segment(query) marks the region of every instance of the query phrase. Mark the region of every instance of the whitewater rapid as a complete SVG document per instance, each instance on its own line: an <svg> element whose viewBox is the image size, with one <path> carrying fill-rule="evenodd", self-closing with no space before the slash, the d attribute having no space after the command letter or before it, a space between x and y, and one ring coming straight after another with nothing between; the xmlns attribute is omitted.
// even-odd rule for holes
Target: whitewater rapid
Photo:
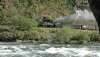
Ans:
<svg viewBox="0 0 100 57"><path fill-rule="evenodd" d="M11 43L13 42L8 43L4 42L0 42L0 57L100 57L100 49L99 51L100 47L99 45L70 45L64 44L66 45L62 44L41 44L27 43Z"/></svg>

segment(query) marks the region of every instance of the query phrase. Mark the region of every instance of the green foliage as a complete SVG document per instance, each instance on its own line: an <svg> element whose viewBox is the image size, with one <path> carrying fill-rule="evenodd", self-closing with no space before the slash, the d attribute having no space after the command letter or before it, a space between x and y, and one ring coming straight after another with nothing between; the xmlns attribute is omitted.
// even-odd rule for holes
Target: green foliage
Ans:
<svg viewBox="0 0 100 57"><path fill-rule="evenodd" d="M5 16L0 16L0 25L4 25L4 22L7 21L7 17Z"/></svg>
<svg viewBox="0 0 100 57"><path fill-rule="evenodd" d="M57 30L55 32L55 36L54 37L56 42L61 43L67 43L71 40L69 39L73 37L73 34L71 28L70 28L66 26L67 27L57 28Z"/></svg>
<svg viewBox="0 0 100 57"><path fill-rule="evenodd" d="M76 2L75 4L76 0L67 0L66 6L67 6L70 11L72 11L72 13L75 13L74 9Z"/></svg>
<svg viewBox="0 0 100 57"><path fill-rule="evenodd" d="M29 40L37 39L38 37L38 32L37 28L35 28L33 27L32 29L28 31L24 31L25 35L24 33L24 39Z"/></svg>
<svg viewBox="0 0 100 57"><path fill-rule="evenodd" d="M52 34L54 37L54 41L57 43L69 43L72 39L76 39L75 40L80 42L89 41L100 41L100 37L99 35L91 34L90 37L89 37L87 32L80 32L82 33L76 32L79 33L74 35L76 36L73 36L73 30L72 32L71 28L67 27L59 28L50 29L46 28L43 30L41 29L37 30L36 25L37 27L37 23L35 19L40 19L43 12L44 13L50 16L48 16L51 21L54 17L70 15L70 14L75 12L74 7L75 9L76 2L75 4L76 0L16 0L17 1L13 1L15 2L8 5L10 6L6 6L6 4L4 4L0 5L0 7L3 9L0 9L0 25L4 25L5 26L0 26L0 40L2 40L6 41L19 39L23 40L27 40L40 39L37 41L43 41L52 42L53 38L52 40ZM80 25L82 23L84 23L87 24L81 20L78 22L74 21L76 20L72 20L67 23L69 24L79 24L80 21ZM85 9L86 8L88 8L88 4L81 6ZM86 22L89 23L90 25L90 22ZM30 18L25 18L28 17ZM7 25L9 24L10 26ZM32 19L30 19L31 17ZM13 21L13 25L12 23ZM77 0L78 1L80 0Z"/></svg>
<svg viewBox="0 0 100 57"><path fill-rule="evenodd" d="M0 22L5 20L4 16L0 16Z"/></svg>
<svg viewBox="0 0 100 57"><path fill-rule="evenodd" d="M4 31L8 31L11 27L12 26L8 26L0 25L0 32Z"/></svg>
<svg viewBox="0 0 100 57"><path fill-rule="evenodd" d="M1 34L0 32L0 40L3 41L16 41L16 39L22 39L24 35L24 33L16 30L10 29L12 30L2 32Z"/></svg>
<svg viewBox="0 0 100 57"><path fill-rule="evenodd" d="M85 40L86 42L90 41L89 32L87 31L81 31L80 33L76 34L75 35L73 38L73 40L77 40L80 44L84 43Z"/></svg>
<svg viewBox="0 0 100 57"><path fill-rule="evenodd" d="M11 26L8 26L0 25L0 35L5 32L10 30ZM6 36L6 35L5 34L5 36Z"/></svg>
<svg viewBox="0 0 100 57"><path fill-rule="evenodd" d="M13 23L16 24L14 25L18 27L15 29L23 31L28 30L29 30L33 27L36 27L37 26L37 22L35 20L28 18L23 17L19 17L19 18L14 20Z"/></svg>
<svg viewBox="0 0 100 57"><path fill-rule="evenodd" d="M100 42L100 36L98 32L92 32L90 35L90 41L93 42Z"/></svg>

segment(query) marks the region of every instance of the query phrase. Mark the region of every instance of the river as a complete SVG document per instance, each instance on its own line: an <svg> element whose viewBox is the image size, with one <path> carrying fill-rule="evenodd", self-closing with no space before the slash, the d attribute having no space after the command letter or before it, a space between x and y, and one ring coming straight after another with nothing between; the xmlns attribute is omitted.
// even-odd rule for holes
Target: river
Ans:
<svg viewBox="0 0 100 57"><path fill-rule="evenodd" d="M9 42L0 42L0 57L100 57L100 45L92 45L94 44L90 45L76 45L72 44L74 45L66 44L44 44L30 43L23 43Z"/></svg>

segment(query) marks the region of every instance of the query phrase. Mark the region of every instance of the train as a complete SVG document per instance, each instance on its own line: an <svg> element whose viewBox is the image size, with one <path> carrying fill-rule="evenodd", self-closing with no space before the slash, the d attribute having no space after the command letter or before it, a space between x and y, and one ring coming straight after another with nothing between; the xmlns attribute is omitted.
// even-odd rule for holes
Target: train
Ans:
<svg viewBox="0 0 100 57"><path fill-rule="evenodd" d="M62 28L62 24L57 22L39 22L38 25L38 27L42 27L49 28L54 28L58 27Z"/></svg>
<svg viewBox="0 0 100 57"><path fill-rule="evenodd" d="M53 28L57 28L58 27L62 28L63 26L67 26L71 28L72 29L76 29L89 30L99 30L98 26L93 26L87 25L83 25L77 24L79 25L75 24L77 25L73 24L75 25L70 24L64 25L65 24L58 22L54 22L53 20L46 18L48 17L43 17L41 21L38 22L38 27Z"/></svg>
<svg viewBox="0 0 100 57"><path fill-rule="evenodd" d="M89 30L99 30L98 26L94 26L90 25L92 26L88 25L65 25L71 28L72 29L76 29Z"/></svg>
<svg viewBox="0 0 100 57"><path fill-rule="evenodd" d="M43 17L41 21L38 22L38 27L42 27L53 28L59 27L62 28L62 23L58 22L54 22L54 21L45 17Z"/></svg>

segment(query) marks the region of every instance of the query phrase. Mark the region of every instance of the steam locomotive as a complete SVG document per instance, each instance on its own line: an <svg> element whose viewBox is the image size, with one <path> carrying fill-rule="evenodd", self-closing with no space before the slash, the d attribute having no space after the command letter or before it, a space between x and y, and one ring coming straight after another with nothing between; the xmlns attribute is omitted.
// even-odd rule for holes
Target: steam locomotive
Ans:
<svg viewBox="0 0 100 57"><path fill-rule="evenodd" d="M67 26L71 28L72 29L76 29L89 30L99 30L98 26L94 26L84 25L63 25L62 23L58 22L52 22L54 21L47 18L48 17L44 17L43 16L42 21L38 22L38 27L43 27L50 28L54 28L58 27L62 28L62 26Z"/></svg>
<svg viewBox="0 0 100 57"><path fill-rule="evenodd" d="M62 25L62 24L58 22L53 22L53 20L46 18L48 17L44 17L43 16L42 21L38 22L38 27L42 27L53 28L60 27L61 29Z"/></svg>

